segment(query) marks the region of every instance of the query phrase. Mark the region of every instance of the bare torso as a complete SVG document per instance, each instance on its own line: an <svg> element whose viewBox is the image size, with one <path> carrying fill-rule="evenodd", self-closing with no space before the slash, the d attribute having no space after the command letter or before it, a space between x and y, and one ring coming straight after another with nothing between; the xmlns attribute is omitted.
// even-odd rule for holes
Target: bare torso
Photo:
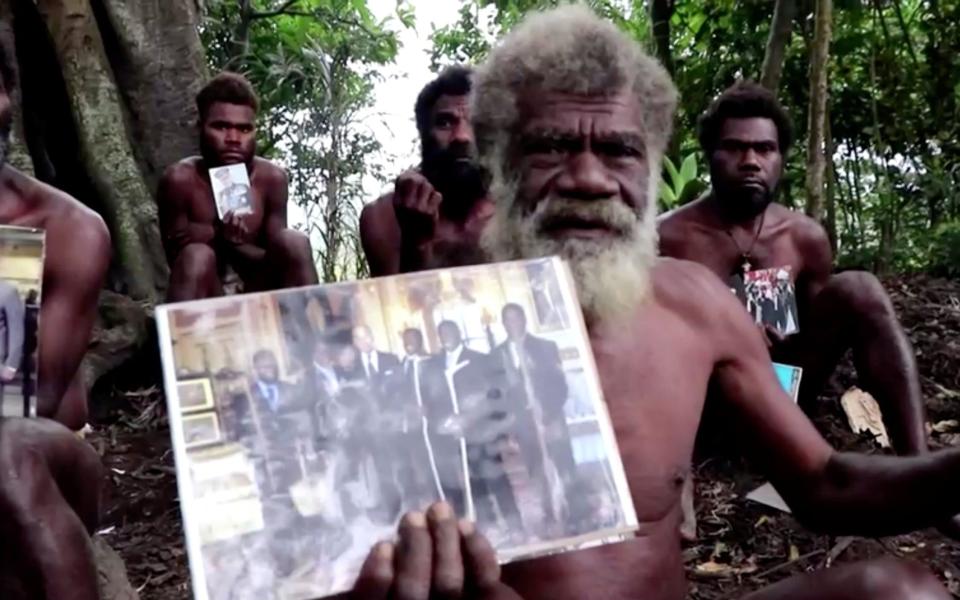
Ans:
<svg viewBox="0 0 960 600"><path fill-rule="evenodd" d="M709 309L704 299L702 279L711 277L704 271L676 261L664 260L654 270L654 298L638 310L630 326L622 322L592 328L591 341L601 381L641 527L637 538L627 542L509 566L504 571L504 580L525 598L590 599L642 598L654 600L676 600L684 597L685 587L680 549L680 493L689 465L707 387L716 359L716 350L709 332Z"/></svg>
<svg viewBox="0 0 960 600"><path fill-rule="evenodd" d="M160 202L161 216L161 228L168 257L172 261L180 249L188 243L203 243L216 247L222 245L219 219L207 168L199 157L190 157L176 164L167 171L161 184ZM252 213L242 217L251 235L251 243L264 248L269 218L278 211L283 212L283 222L281 226L285 228L286 176L281 169L269 161L255 156L250 174ZM278 205L282 195L282 205Z"/></svg>
<svg viewBox="0 0 960 600"><path fill-rule="evenodd" d="M41 299L39 343L38 412L42 416L56 419L74 429L83 427L87 411L85 386L76 376L78 367L89 342L89 337L96 314L97 299L110 261L111 249L109 233L102 219L95 213L66 194L4 165L0 174L0 224L43 229L47 233Z"/></svg>
<svg viewBox="0 0 960 600"><path fill-rule="evenodd" d="M752 270L789 266L791 277L797 286L798 299L804 299L807 294L806 286L812 276L809 255L804 249L825 239L818 225L806 216L774 203L767 208L760 233L753 244L759 222L750 224L748 228L731 228L736 244L701 199L664 215L658 221L661 255L701 263L726 282L732 275L742 272L743 259L741 252L749 249Z"/></svg>
<svg viewBox="0 0 960 600"><path fill-rule="evenodd" d="M360 224L363 247L373 276L378 276L401 273L402 233L395 213L393 193L387 193L363 208ZM485 199L477 202L463 223L454 222L441 216L437 221L432 242L435 265L423 265L424 269L440 265L455 266L483 262L483 257L479 250L479 239L484 227L493 214L493 204Z"/></svg>

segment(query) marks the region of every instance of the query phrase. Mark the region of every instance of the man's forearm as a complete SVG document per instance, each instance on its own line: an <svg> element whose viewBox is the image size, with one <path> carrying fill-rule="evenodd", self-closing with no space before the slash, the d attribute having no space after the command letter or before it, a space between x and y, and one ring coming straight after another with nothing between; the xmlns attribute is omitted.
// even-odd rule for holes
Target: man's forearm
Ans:
<svg viewBox="0 0 960 600"><path fill-rule="evenodd" d="M960 448L917 456L901 457L838 453L832 457L817 482L794 482L783 487L789 492L785 496L800 521L808 527L838 535L882 536L899 534L936 525L960 512Z"/></svg>

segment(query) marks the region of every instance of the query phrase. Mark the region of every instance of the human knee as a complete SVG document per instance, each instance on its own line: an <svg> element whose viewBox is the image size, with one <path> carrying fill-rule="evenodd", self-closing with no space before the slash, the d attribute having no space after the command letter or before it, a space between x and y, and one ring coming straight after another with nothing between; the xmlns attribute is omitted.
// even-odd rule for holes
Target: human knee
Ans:
<svg viewBox="0 0 960 600"><path fill-rule="evenodd" d="M948 600L951 596L929 569L919 563L889 558L884 558L865 563L859 573L858 587L862 590L859 597L881 600Z"/></svg>
<svg viewBox="0 0 960 600"><path fill-rule="evenodd" d="M877 277L866 271L849 271L832 276L824 292L834 301L838 301L848 308L853 317L863 317L884 318L894 316L893 306L888 295Z"/></svg>
<svg viewBox="0 0 960 600"><path fill-rule="evenodd" d="M291 229L283 229L275 234L271 240L271 245L275 254L280 257L286 262L304 263L312 261L312 252L309 238L303 233L299 231Z"/></svg>
<svg viewBox="0 0 960 600"><path fill-rule="evenodd" d="M184 247L181 251L176 262L175 269L190 279L202 279L208 277L216 276L217 270L217 258L215 252L212 247L206 244L192 243Z"/></svg>

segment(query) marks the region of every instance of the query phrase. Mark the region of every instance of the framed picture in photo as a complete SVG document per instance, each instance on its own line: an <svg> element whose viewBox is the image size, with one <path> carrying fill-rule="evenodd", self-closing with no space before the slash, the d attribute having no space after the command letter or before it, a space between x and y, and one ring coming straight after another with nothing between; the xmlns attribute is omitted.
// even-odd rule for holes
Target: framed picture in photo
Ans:
<svg viewBox="0 0 960 600"><path fill-rule="evenodd" d="M212 410L214 407L214 400L211 383L208 378L196 378L198 379L182 380L177 383L177 393L179 400L181 410L184 414Z"/></svg>
<svg viewBox="0 0 960 600"><path fill-rule="evenodd" d="M216 412L207 412L205 413L186 415L182 417L182 425L186 449L198 447L220 442L222 438L220 425L218 416Z"/></svg>

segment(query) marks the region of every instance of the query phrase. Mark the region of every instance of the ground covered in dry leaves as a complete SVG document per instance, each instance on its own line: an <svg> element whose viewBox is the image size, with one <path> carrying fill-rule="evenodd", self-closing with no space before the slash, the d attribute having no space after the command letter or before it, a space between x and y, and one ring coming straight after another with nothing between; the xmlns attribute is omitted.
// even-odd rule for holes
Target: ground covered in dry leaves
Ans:
<svg viewBox="0 0 960 600"><path fill-rule="evenodd" d="M742 498L764 480L735 457L705 461L697 466L698 541L686 545L685 557L691 584L691 599L704 600L737 597L788 576L842 562L887 555L918 559L935 570L956 597L960 598L960 545L933 531L876 540L815 535L801 528L792 517ZM124 391L126 384L99 391L102 405L127 407L104 417L91 438L110 470L111 492L102 533L126 562L130 579L145 600L168 600L190 598L189 576L182 532L175 474L161 390L157 387ZM939 424L931 436L935 446L960 445L960 322L960 283L917 276L885 281L915 348L931 424ZM857 381L848 360L838 373L814 417L819 428L838 448L878 452L871 440L850 433L837 398Z"/></svg>

